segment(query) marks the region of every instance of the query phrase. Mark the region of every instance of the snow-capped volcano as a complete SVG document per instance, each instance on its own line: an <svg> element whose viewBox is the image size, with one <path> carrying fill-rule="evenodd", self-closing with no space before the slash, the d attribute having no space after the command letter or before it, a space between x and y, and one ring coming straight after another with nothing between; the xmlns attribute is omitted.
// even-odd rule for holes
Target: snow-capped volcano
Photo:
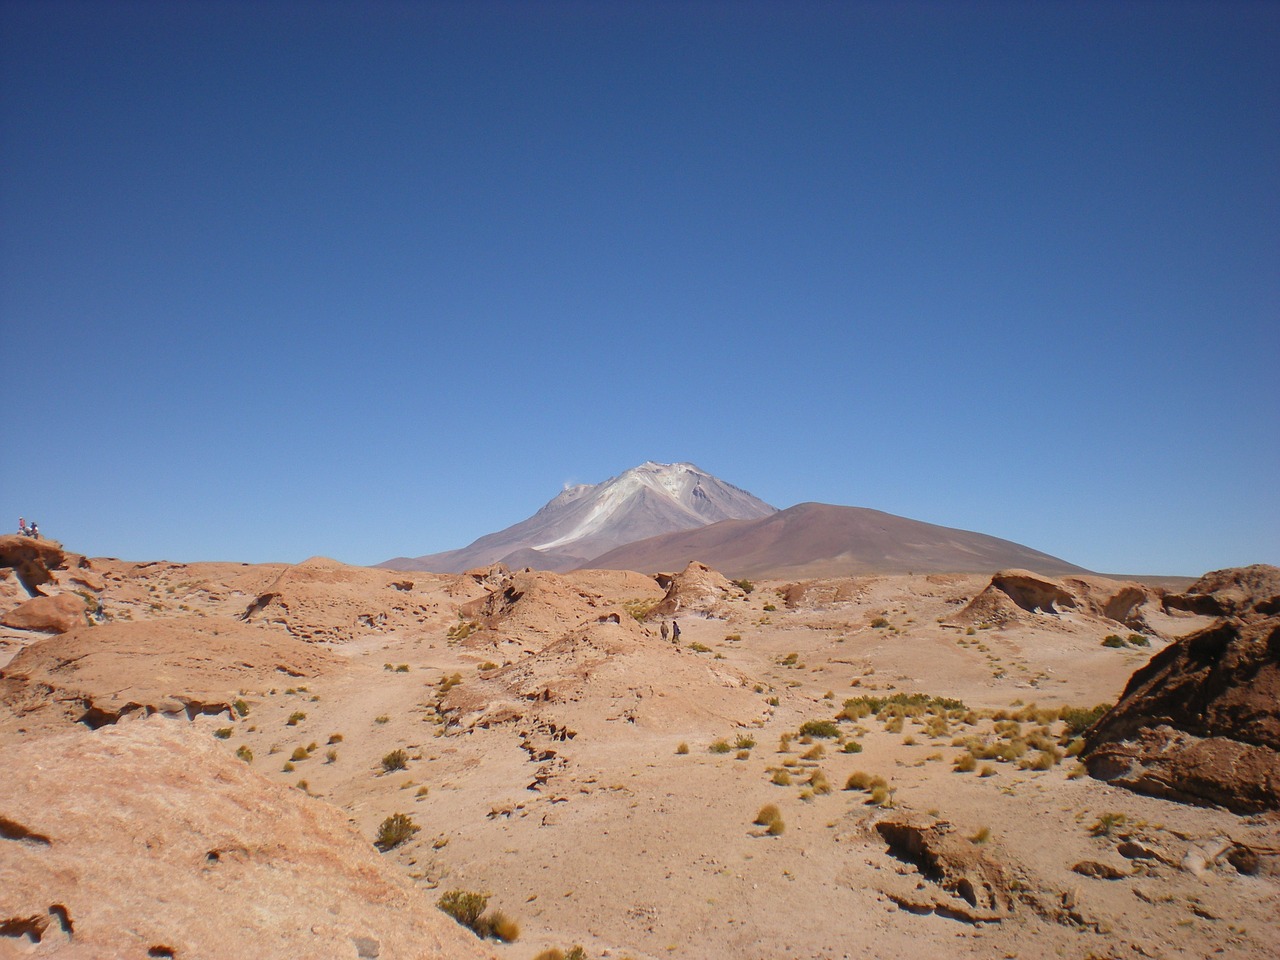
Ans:
<svg viewBox="0 0 1280 960"><path fill-rule="evenodd" d="M481 538L463 549L415 558L397 558L380 565L389 568L456 572L501 561L511 566L530 566L551 570L566 570L581 566L591 558L625 544L660 534L691 529L727 519L758 519L776 513L776 508L688 463L667 464L647 462L601 483L568 487L529 518L506 529Z"/></svg>

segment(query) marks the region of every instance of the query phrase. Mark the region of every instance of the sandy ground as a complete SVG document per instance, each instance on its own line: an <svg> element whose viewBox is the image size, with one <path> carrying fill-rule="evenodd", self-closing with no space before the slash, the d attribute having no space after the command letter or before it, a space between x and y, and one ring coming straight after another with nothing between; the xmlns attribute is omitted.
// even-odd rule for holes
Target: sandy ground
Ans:
<svg viewBox="0 0 1280 960"><path fill-rule="evenodd" d="M994 759L967 773L954 770L968 737L996 742L994 711L1023 712L1020 733L1063 739L1057 709L1114 702L1133 670L1161 647L1110 649L1099 642L1117 628L1080 614L1028 614L1010 628L968 631L944 622L990 578L902 576L858 579L846 600L787 608L774 581L728 602L721 620L683 614L680 646L660 640L657 623L636 624L627 611L662 595L607 574L563 578L590 587L590 608L569 604L538 613L551 635L616 612L629 649L625 678L605 685L598 667L580 669L569 693L480 726L462 705L469 690L485 704L508 668L537 657L497 629L459 637L459 606L486 593L475 580L407 575L400 614L357 620L348 640L320 644L345 660L345 668L302 682L286 676L238 692L249 710L243 718L196 717L192 732L253 753L252 769L340 808L371 842L385 816L407 812L422 829L388 854L433 900L447 888L483 891L522 927L519 941L496 946L502 955L524 960L547 948L581 944L587 957L669 958L1128 957L1273 957L1280 939L1280 882L1220 865L1197 873L1180 866L1188 852L1222 838L1274 850L1280 837L1277 822L1139 796L1084 777L1070 756L1042 771ZM226 565L135 565L95 560L105 578L104 607L115 620L241 614L283 569ZM955 900L914 863L891 855L874 822L915 812L941 818L1007 875L1012 906L1003 919L975 923L926 906ZM805 721L834 720L846 699L914 692L964 702L930 731L928 715L906 718L900 730L874 715L838 722L839 738L803 738ZM885 804L843 786L856 770L885 778L890 790ZM1167 639L1200 626L1198 617L1151 619ZM752 821L766 803L778 806L785 828L773 835ZM1116 879L1085 876L1071 868L1085 860L1111 866ZM406 768L386 773L380 760L396 748L407 754ZM549 668L549 687L566 684L565 661ZM11 649L31 640L18 631L6 632ZM817 770L833 789L813 789Z"/></svg>

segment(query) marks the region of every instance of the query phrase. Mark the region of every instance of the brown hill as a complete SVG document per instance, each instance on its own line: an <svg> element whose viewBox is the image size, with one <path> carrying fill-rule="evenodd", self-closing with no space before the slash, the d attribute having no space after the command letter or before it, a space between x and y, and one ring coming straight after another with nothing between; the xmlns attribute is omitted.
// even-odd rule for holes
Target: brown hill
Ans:
<svg viewBox="0 0 1280 960"><path fill-rule="evenodd" d="M871 573L936 572L993 572L1010 567L1053 575L1087 572L1080 567L1022 545L983 534L934 525L865 508L803 503L758 520L729 520L693 530L663 535L620 547L590 561L593 567L645 570L680 569L693 559L707 564L731 577L832 577Z"/></svg>

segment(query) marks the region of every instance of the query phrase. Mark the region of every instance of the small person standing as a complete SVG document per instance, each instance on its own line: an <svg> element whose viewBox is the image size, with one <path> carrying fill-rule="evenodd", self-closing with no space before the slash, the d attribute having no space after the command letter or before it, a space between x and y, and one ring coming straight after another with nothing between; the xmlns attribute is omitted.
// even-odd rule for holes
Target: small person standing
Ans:
<svg viewBox="0 0 1280 960"><path fill-rule="evenodd" d="M33 520L30 525L30 535L32 538L39 539L40 537L39 533L38 524Z"/></svg>
<svg viewBox="0 0 1280 960"><path fill-rule="evenodd" d="M662 641L667 641L669 632L667 624L665 620L662 620L660 627L660 634Z"/></svg>
<svg viewBox="0 0 1280 960"><path fill-rule="evenodd" d="M27 529L25 519L24 517L20 517L19 522L19 535L27 535Z"/></svg>
<svg viewBox="0 0 1280 960"><path fill-rule="evenodd" d="M678 645L681 632L677 621L673 620L671 626L671 638L673 643Z"/></svg>

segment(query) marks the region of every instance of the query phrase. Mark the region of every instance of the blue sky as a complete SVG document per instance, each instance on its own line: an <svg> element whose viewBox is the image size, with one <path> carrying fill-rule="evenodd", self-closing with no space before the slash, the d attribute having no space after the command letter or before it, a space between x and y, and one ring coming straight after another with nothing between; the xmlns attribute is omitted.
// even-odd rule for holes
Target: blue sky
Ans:
<svg viewBox="0 0 1280 960"><path fill-rule="evenodd" d="M1197 574L1220 566L1280 561L1280 11L1276 3L265 3L15 2L0 3L0 345L7 364L1 504L79 552L136 559L294 561L321 554L358 564L449 549L528 516L568 482L597 482L646 460L687 460L781 507L809 500L869 507L1012 539L1100 571Z"/></svg>

